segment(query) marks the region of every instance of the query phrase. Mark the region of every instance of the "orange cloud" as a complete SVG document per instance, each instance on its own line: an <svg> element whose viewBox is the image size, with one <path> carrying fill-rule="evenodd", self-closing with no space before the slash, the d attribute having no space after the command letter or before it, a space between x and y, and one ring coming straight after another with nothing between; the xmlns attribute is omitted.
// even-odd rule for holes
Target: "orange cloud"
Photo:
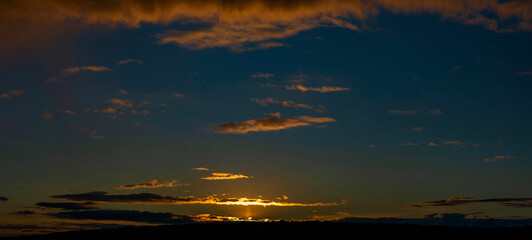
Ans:
<svg viewBox="0 0 532 240"><path fill-rule="evenodd" d="M134 59L124 59L126 60L122 60L116 63L116 65L123 65L134 62L139 64L143 64L142 60Z"/></svg>
<svg viewBox="0 0 532 240"><path fill-rule="evenodd" d="M41 117L44 119L52 119L53 117L54 116L47 111L48 110L43 110Z"/></svg>
<svg viewBox="0 0 532 240"><path fill-rule="evenodd" d="M245 134L249 132L253 132L276 131L295 127L304 126L309 126L315 124L330 122L334 122L335 120L331 118L325 117L318 118L318 117L301 116L286 118L281 118L280 113L273 113L269 114L266 114L264 118L248 120L240 123L227 123L219 124L215 130L213 130L217 133L228 134Z"/></svg>
<svg viewBox="0 0 532 240"><path fill-rule="evenodd" d="M71 67L63 70L63 73L66 74L73 74L77 73L81 71L92 71L96 72L105 71L111 71L111 69L107 67L103 66L82 66L80 67Z"/></svg>
<svg viewBox="0 0 532 240"><path fill-rule="evenodd" d="M59 109L56 111L58 112L70 115L77 115L77 113L73 111L69 110L65 110Z"/></svg>
<svg viewBox="0 0 532 240"><path fill-rule="evenodd" d="M197 167L199 168L194 168L191 170L202 171L212 171L210 169L202 167Z"/></svg>
<svg viewBox="0 0 532 240"><path fill-rule="evenodd" d="M417 132L421 132L425 129L422 127L412 127L411 130Z"/></svg>
<svg viewBox="0 0 532 240"><path fill-rule="evenodd" d="M104 136L100 135L98 135L98 131L94 130L92 130L90 136L91 139L104 139Z"/></svg>
<svg viewBox="0 0 532 240"><path fill-rule="evenodd" d="M155 178L153 181L147 182L131 184L121 185L115 186L115 189L128 189L147 188L152 188L171 187L175 187L180 186L182 185L177 183L177 180L173 180L166 182L158 182Z"/></svg>
<svg viewBox="0 0 532 240"><path fill-rule="evenodd" d="M299 84L296 85L286 86L286 89L289 90L298 90L304 92L311 91L315 91L319 92L324 93L339 91L349 91L350 89L348 88L331 86L313 87L307 87L303 85Z"/></svg>
<svg viewBox="0 0 532 240"><path fill-rule="evenodd" d="M119 94L124 95L128 95L129 94L127 90L123 89L119 89L118 92Z"/></svg>
<svg viewBox="0 0 532 240"><path fill-rule="evenodd" d="M246 179L251 177L249 177L241 174L225 173L212 173L211 176L206 177L202 177L201 179L208 180L227 180L242 179Z"/></svg>
<svg viewBox="0 0 532 240"><path fill-rule="evenodd" d="M72 67L62 70L62 76L65 77L69 75L75 74L81 71L91 71L96 72L107 71L111 71L113 70L109 68L104 66L75 66L77 67ZM60 78L59 79L57 75L55 75L43 81L43 85L46 85L52 83L56 83L60 81Z"/></svg>
<svg viewBox="0 0 532 240"><path fill-rule="evenodd" d="M494 162L502 160L510 159L514 159L516 157L511 156L500 155L490 158L484 158L483 162Z"/></svg>
<svg viewBox="0 0 532 240"><path fill-rule="evenodd" d="M142 0L114 1L81 0L70 2L58 0L20 0L18 1L0 1L0 35L5 48L21 47L32 44L44 44L43 40L52 41L60 34L66 34L70 28L74 29L80 25L102 25L110 27L121 25L131 28L138 28L142 23L159 24L167 24L175 22L190 23L200 23L207 26L197 29L182 31L169 30L158 35L159 43L175 43L190 49L200 49L214 47L225 47L238 51L283 46L278 40L295 35L300 32L320 27L339 27L359 31L364 28L368 19L376 17L382 10L400 14L430 14L439 15L444 19L460 22L466 25L479 25L496 32L525 31L532 31L532 2L519 0L500 2L496 0L351 0L332 1L328 0L293 0L289 1L265 0L232 1L220 0L178 0L172 1L162 0L146 1Z"/></svg>
<svg viewBox="0 0 532 240"><path fill-rule="evenodd" d="M106 101L116 107L123 108L132 108L133 106L130 100L126 99L110 99Z"/></svg>
<svg viewBox="0 0 532 240"><path fill-rule="evenodd" d="M183 98L187 95L180 93L173 93L170 95L176 98Z"/></svg>
<svg viewBox="0 0 532 240"><path fill-rule="evenodd" d="M18 96L23 94L28 90L26 89L24 90L10 90L6 93L0 94L0 99L6 99L11 97L12 96Z"/></svg>

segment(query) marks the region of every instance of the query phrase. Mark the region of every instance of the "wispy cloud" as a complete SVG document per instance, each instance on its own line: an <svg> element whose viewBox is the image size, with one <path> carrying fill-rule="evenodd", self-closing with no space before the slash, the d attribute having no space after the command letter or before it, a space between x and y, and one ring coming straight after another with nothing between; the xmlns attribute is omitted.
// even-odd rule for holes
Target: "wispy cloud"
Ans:
<svg viewBox="0 0 532 240"><path fill-rule="evenodd" d="M151 101L141 101L140 103L136 103L129 99L123 98L115 98L106 100L106 102L111 105L103 109L99 110L92 110L93 113L99 113L110 118L116 119L121 116L128 112L134 115L139 115L146 116L150 114L150 110L144 108L150 105L157 106L164 106L165 104L152 103Z"/></svg>
<svg viewBox="0 0 532 240"><path fill-rule="evenodd" d="M458 146L463 148L466 147L467 143L464 142L459 140L445 140L447 141L442 141L438 143L429 142L429 146L449 146L447 145L454 146Z"/></svg>
<svg viewBox="0 0 532 240"><path fill-rule="evenodd" d="M68 210L83 210L94 209L96 208L92 206L96 204L90 201L86 202L39 202L34 205L41 208L50 208Z"/></svg>
<svg viewBox="0 0 532 240"><path fill-rule="evenodd" d="M433 109L425 111L423 110L401 110L393 109L388 111L389 114L402 115L408 116L409 115L416 115L424 113L426 115L441 115L442 113L443 112L439 109Z"/></svg>
<svg viewBox="0 0 532 240"><path fill-rule="evenodd" d="M421 132L425 129L422 127L412 127L411 130L417 132Z"/></svg>
<svg viewBox="0 0 532 240"><path fill-rule="evenodd" d="M226 173L217 173L215 172L210 174L212 175L207 177L203 177L200 179L207 180L230 180L239 179L243 179L252 178L250 177L242 174Z"/></svg>
<svg viewBox="0 0 532 240"><path fill-rule="evenodd" d="M516 157L505 155L497 155L499 156L495 156L491 158L484 158L483 161L486 162L494 162L504 160L510 159L514 159Z"/></svg>
<svg viewBox="0 0 532 240"><path fill-rule="evenodd" d="M77 66L68 68L62 70L61 75L60 73L61 78L57 75L55 75L47 79L43 82L43 86L51 83L57 83L63 78L80 72L83 71L100 72L105 71L111 71L113 70L109 68L104 66Z"/></svg>
<svg viewBox="0 0 532 240"><path fill-rule="evenodd" d="M53 115L46 110L43 110L41 117L41 118L46 119L52 119L53 117Z"/></svg>
<svg viewBox="0 0 532 240"><path fill-rule="evenodd" d="M99 134L97 130L92 130L89 137L92 139L102 139L106 138L104 136Z"/></svg>
<svg viewBox="0 0 532 240"><path fill-rule="evenodd" d="M68 75L77 73L81 71L89 71L98 72L105 71L109 71L113 70L109 68L104 66L75 66L77 67L72 67L65 69L62 71L63 73Z"/></svg>
<svg viewBox="0 0 532 240"><path fill-rule="evenodd" d="M289 90L296 90L304 92L311 91L319 92L324 93L334 92L339 91L348 91L351 89L349 88L342 87L330 86L312 87L308 87L301 84L293 84L295 85L286 86L286 89Z"/></svg>
<svg viewBox="0 0 532 240"><path fill-rule="evenodd" d="M127 90L123 89L119 89L118 92L119 94L124 95L128 95L129 94Z"/></svg>
<svg viewBox="0 0 532 240"><path fill-rule="evenodd" d="M69 115L73 115L73 116L77 115L77 113L73 111L69 110L57 109L56 111L61 113Z"/></svg>
<svg viewBox="0 0 532 240"><path fill-rule="evenodd" d="M133 106L130 100L128 99L110 99L106 101L116 107L121 108L132 108Z"/></svg>
<svg viewBox="0 0 532 240"><path fill-rule="evenodd" d="M312 109L312 106L306 104L296 103L292 101L285 101L275 100L275 99L271 97L266 97L268 98L260 99L256 98L252 98L251 101L255 102L263 106L268 106L271 104L275 104L283 107L290 108L297 108Z"/></svg>
<svg viewBox="0 0 532 240"><path fill-rule="evenodd" d="M443 112L439 109L431 109L433 110L429 110L424 113L427 115L441 115L442 113Z"/></svg>
<svg viewBox="0 0 532 240"><path fill-rule="evenodd" d="M8 90L7 93L4 93L0 94L0 99L7 99L12 97L13 96L19 96L25 93L28 89L23 89L25 90Z"/></svg>
<svg viewBox="0 0 532 240"><path fill-rule="evenodd" d="M401 146L418 146L423 145L423 143L417 142L418 143L414 142L411 142L407 143L401 144Z"/></svg>
<svg viewBox="0 0 532 240"><path fill-rule="evenodd" d="M180 93L172 93L171 96L177 98L183 98L187 95Z"/></svg>
<svg viewBox="0 0 532 240"><path fill-rule="evenodd" d="M300 116L285 118L281 118L280 113L271 113L265 115L265 117L258 119L253 119L238 123L228 123L218 124L214 130L214 132L224 134L245 134L249 132L254 132L275 131L302 126L309 126L315 124L330 122L334 122L335 120L331 118L325 117L318 117Z"/></svg>
<svg viewBox="0 0 532 240"><path fill-rule="evenodd" d="M116 63L116 65L123 65L131 63L143 64L142 60L134 59L125 59L123 60L122 60Z"/></svg>
<svg viewBox="0 0 532 240"><path fill-rule="evenodd" d="M129 189L148 188L152 188L171 187L175 187L180 186L183 184L179 184L177 180L173 180L165 182L158 182L155 178L153 181L147 182L138 183L122 185L115 186L115 189Z"/></svg>
<svg viewBox="0 0 532 240"><path fill-rule="evenodd" d="M435 207L454 206L467 204L478 203L494 203L498 205L504 206L519 207L532 207L532 197L512 197L496 198L478 199L475 197L454 197L444 200L440 200L416 203L411 206L416 207Z"/></svg>
<svg viewBox="0 0 532 240"><path fill-rule="evenodd" d="M532 71L527 71L529 72L517 72L513 73L516 75L523 76L532 76Z"/></svg>
<svg viewBox="0 0 532 240"><path fill-rule="evenodd" d="M417 110L398 110L392 109L394 110L389 110L388 112L389 114L404 115L416 115L421 111Z"/></svg>
<svg viewBox="0 0 532 240"><path fill-rule="evenodd" d="M253 78L263 78L267 79L275 77L275 74L267 73L258 72L252 75Z"/></svg>
<svg viewBox="0 0 532 240"><path fill-rule="evenodd" d="M200 171L212 171L210 169L202 167L197 167L199 168L194 168L191 170Z"/></svg>
<svg viewBox="0 0 532 240"><path fill-rule="evenodd" d="M404 146L426 146L433 147L452 146L464 148L469 145L471 145L477 147L482 146L482 144L477 144L479 143L472 144L471 142L458 140L444 140L442 141L432 141L427 143L419 142L412 142L401 144L399 145Z"/></svg>

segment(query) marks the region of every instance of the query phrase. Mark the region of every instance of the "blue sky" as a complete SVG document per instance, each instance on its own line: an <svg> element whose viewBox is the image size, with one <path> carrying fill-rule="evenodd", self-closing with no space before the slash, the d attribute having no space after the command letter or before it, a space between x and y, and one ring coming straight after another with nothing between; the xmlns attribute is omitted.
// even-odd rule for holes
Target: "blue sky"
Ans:
<svg viewBox="0 0 532 240"><path fill-rule="evenodd" d="M164 212L194 216L202 214L277 219L325 219L358 216L422 217L431 213L457 212L495 218L531 217L530 165L531 76L532 66L529 3L524 1L436 2L432 5L424 2L372 1L361 7L357 2L297 1L292 4L263 0L249 3L210 1L197 5L184 1L168 2L103 4L101 9L81 1L66 7L52 1L35 2L25 1L3 6L0 81L0 157L1 161L0 178L1 214L8 216L0 224L44 224L58 209L51 207L36 207L38 202L92 202L98 209ZM131 197L140 192L175 198L193 196L195 204L115 201L114 196ZM235 198L257 203L274 202L284 206L241 206ZM84 194L103 190L107 195L100 200ZM117 189L115 186L142 183L152 183L130 189ZM14 212L33 211L31 220ZM206 180L207 176L225 176L223 180ZM78 198L67 198L64 194L79 194ZM42 14L25 14L35 8ZM447 200L447 205L434 204L439 200ZM140 224L125 221L118 224Z"/></svg>

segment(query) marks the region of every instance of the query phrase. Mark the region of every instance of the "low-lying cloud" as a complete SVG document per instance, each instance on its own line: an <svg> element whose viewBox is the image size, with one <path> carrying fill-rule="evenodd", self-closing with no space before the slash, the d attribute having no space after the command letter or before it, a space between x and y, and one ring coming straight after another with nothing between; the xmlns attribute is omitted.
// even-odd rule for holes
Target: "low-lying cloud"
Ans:
<svg viewBox="0 0 532 240"><path fill-rule="evenodd" d="M518 197L496 198L478 199L475 197L454 197L448 199L424 202L412 204L413 207L436 207L453 206L469 204L476 203L492 203L503 206L520 207L532 207L532 197Z"/></svg>
<svg viewBox="0 0 532 240"><path fill-rule="evenodd" d="M102 191L74 194L54 195L50 198L59 199L63 199L71 201L91 202L100 203L111 203L134 204L196 204L219 205L261 206L296 207L309 207L332 206L336 206L346 204L346 201L326 203L305 203L283 202L279 202L271 200L250 198L219 198L211 196L203 198L196 198L192 196L186 197L161 196L157 194L149 193L127 194L112 194Z"/></svg>

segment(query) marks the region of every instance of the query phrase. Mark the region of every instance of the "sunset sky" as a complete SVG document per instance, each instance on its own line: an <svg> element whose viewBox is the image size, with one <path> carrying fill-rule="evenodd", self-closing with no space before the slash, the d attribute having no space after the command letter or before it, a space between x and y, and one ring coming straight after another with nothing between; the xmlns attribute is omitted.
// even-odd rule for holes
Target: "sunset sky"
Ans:
<svg viewBox="0 0 532 240"><path fill-rule="evenodd" d="M532 93L532 1L464 0L248 0L106 1L4 0L0 2L0 235L57 231L127 225L165 224L183 221L228 218L327 220L348 217L386 217L419 218L435 213L461 213L480 218L532 218Z"/></svg>

